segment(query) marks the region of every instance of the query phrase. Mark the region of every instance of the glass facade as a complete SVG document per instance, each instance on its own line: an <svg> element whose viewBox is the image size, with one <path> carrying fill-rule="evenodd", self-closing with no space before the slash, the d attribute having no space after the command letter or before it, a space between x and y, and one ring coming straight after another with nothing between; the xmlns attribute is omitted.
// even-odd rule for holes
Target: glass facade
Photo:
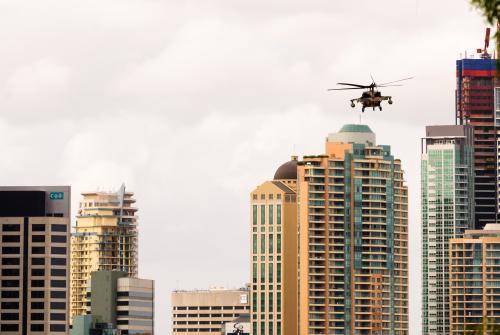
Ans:
<svg viewBox="0 0 500 335"><path fill-rule="evenodd" d="M473 228L474 214L474 171L472 137L472 129L465 126L436 126L430 130L426 129L429 136L423 139L423 150L421 163L422 249L422 285L423 290L422 303L422 335L445 335L450 333L449 324L450 313L449 296L449 243L450 239L463 236L465 230Z"/></svg>

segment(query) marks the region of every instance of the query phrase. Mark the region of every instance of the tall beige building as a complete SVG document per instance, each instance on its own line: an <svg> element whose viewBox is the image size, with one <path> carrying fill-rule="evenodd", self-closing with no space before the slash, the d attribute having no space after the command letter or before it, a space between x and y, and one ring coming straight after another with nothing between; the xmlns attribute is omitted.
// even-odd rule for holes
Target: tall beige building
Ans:
<svg viewBox="0 0 500 335"><path fill-rule="evenodd" d="M450 289L449 293L450 305L450 334L476 334L474 329L485 321L485 323L499 325L500 321L500 224L487 224L483 230L467 230L462 238L450 239Z"/></svg>
<svg viewBox="0 0 500 335"><path fill-rule="evenodd" d="M274 180L265 182L256 188L251 194L251 222L250 226L251 246L250 259L251 269L251 322L253 335L297 335L297 268L298 264L297 249L297 201L296 197L297 177L297 157L292 157L292 160L279 167L274 176Z"/></svg>
<svg viewBox="0 0 500 335"><path fill-rule="evenodd" d="M329 134L324 155L304 156L298 167L299 230L299 335L330 334L379 334L408 335L408 202L407 193L400 161L391 154L389 146L376 144L375 135L367 125L346 125L337 133Z"/></svg>
<svg viewBox="0 0 500 335"><path fill-rule="evenodd" d="M223 324L237 320L240 316L249 314L248 291L246 288L237 290L218 289L187 291L173 291L171 300L172 306L172 335L188 335L192 334L205 335L221 335Z"/></svg>
<svg viewBox="0 0 500 335"><path fill-rule="evenodd" d="M132 192L126 192L124 184L118 192L97 192L83 193L83 198L80 202L80 206L77 217L76 226L71 238L71 291L70 304L71 320L74 316L86 314L86 295L87 289L90 284L91 272L103 270L116 271L124 271L131 277L137 277L138 271L137 259L138 255L137 208L133 207L135 200Z"/></svg>

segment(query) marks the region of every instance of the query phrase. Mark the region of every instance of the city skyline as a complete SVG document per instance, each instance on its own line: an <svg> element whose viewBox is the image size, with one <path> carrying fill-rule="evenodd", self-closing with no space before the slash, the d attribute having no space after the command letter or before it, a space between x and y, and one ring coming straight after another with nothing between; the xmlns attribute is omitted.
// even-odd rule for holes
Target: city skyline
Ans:
<svg viewBox="0 0 500 335"><path fill-rule="evenodd" d="M348 106L349 94L327 94L325 90L341 80L368 82L371 71L376 79L390 80L413 74L417 78L403 87L387 90L394 98L394 104L380 113L367 110L361 120L377 133L379 142L390 144L394 152L404 163L410 191L410 230L411 284L416 288L410 292L410 328L418 333L420 326L420 284L419 141L426 124L453 124L455 75L454 62L466 48L470 53L482 44L485 22L466 2L446 1L439 4L429 1L391 2L384 8L366 3L366 12L381 11L376 18L347 4L300 4L292 0L285 6L237 3L230 5L212 3L213 8L188 4L127 1L121 4L108 4L94 11L91 5L79 4L79 14L62 4L58 11L50 11L39 3L27 9L15 4L6 5L0 20L3 33L9 32L0 48L5 60L0 66L2 76L0 102L0 139L5 147L1 185L71 185L73 194L71 222L73 226L79 193L99 187L114 188L124 182L136 193L141 217L140 251L141 277L156 279L157 316L169 315L169 295L172 290L221 285L237 287L248 281L248 193L259 181L272 179L272 172L292 155L320 152L324 136L345 124L358 121L359 113ZM360 26L346 32L343 16L356 17ZM168 318L158 317L157 332L170 329ZM207 261L201 262L190 254L191 248L204 251ZM163 243L166 253L158 253L154 243ZM191 89L189 84L204 78L204 83ZM228 264L222 273L214 270L222 264ZM231 231L235 234L211 234L220 231ZM198 62L200 52L208 56ZM365 48L377 52L363 54Z"/></svg>

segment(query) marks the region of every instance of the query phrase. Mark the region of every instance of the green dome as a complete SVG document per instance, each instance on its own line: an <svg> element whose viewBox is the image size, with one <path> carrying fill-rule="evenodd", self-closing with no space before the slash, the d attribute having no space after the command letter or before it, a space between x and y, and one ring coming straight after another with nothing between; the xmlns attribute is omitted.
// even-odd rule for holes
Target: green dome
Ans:
<svg viewBox="0 0 500 335"><path fill-rule="evenodd" d="M342 127L339 132L342 133L348 132L355 133L373 133L373 131L368 127L370 126L359 124L347 124Z"/></svg>

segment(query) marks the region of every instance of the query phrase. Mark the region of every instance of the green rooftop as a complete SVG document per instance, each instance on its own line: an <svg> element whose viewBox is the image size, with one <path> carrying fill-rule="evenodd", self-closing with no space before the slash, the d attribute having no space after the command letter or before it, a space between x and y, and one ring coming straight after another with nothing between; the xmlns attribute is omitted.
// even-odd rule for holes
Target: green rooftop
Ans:
<svg viewBox="0 0 500 335"><path fill-rule="evenodd" d="M361 133L373 133L369 126L360 124L346 124L341 128L339 132L342 133L342 132Z"/></svg>

